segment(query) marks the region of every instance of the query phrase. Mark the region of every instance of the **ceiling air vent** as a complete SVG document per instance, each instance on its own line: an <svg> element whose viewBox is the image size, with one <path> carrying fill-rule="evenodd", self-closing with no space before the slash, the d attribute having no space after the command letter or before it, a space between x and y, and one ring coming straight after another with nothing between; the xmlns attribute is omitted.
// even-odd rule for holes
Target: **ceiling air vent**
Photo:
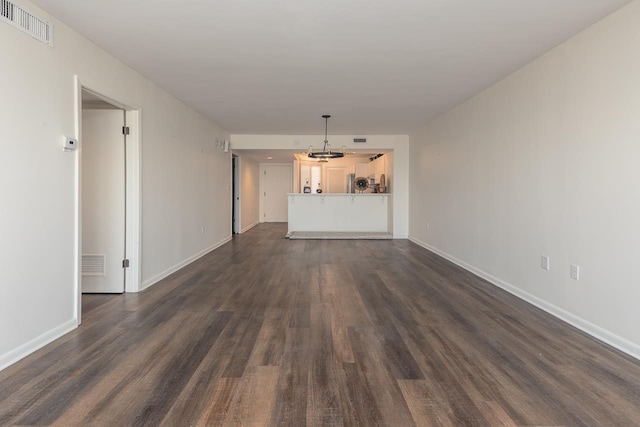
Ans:
<svg viewBox="0 0 640 427"><path fill-rule="evenodd" d="M354 138L353 141L355 143L365 143L367 142L366 138Z"/></svg>
<svg viewBox="0 0 640 427"><path fill-rule="evenodd" d="M106 256L102 254L97 254L95 255L82 255L82 276L105 276Z"/></svg>
<svg viewBox="0 0 640 427"><path fill-rule="evenodd" d="M14 2L7 0L0 0L0 20L6 22L48 45L53 47L52 27L51 23L41 19L30 13Z"/></svg>

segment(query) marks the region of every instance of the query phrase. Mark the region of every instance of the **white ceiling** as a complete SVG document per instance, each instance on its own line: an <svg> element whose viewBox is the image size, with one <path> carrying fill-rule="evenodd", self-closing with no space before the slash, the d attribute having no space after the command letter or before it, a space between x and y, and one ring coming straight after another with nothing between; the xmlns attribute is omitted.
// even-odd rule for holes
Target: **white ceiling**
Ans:
<svg viewBox="0 0 640 427"><path fill-rule="evenodd" d="M232 133L263 134L320 134L324 132L322 114L332 114L328 130L334 134L406 134L489 86L630 1L625 0L205 0L32 0L34 2Z"/></svg>

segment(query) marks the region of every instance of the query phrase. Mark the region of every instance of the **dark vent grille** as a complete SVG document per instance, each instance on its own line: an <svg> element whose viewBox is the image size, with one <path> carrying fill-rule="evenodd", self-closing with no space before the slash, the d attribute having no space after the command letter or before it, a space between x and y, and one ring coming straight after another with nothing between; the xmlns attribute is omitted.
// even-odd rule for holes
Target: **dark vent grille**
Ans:
<svg viewBox="0 0 640 427"><path fill-rule="evenodd" d="M8 1L6 0L0 0L0 16L1 16L8 20L13 21L14 11L14 5Z"/></svg>
<svg viewBox="0 0 640 427"><path fill-rule="evenodd" d="M52 24L41 19L32 14L13 2L8 0L0 0L0 20L1 20L15 27L37 39L51 46L53 45L52 34Z"/></svg>
<svg viewBox="0 0 640 427"><path fill-rule="evenodd" d="M367 139L365 138L354 138L353 141L355 143L366 143L367 141Z"/></svg>

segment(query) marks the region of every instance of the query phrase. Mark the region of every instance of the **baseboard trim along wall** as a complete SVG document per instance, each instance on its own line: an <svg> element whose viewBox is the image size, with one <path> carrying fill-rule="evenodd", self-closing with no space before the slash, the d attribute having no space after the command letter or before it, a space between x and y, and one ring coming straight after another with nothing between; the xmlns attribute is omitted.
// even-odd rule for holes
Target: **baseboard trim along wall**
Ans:
<svg viewBox="0 0 640 427"><path fill-rule="evenodd" d="M22 345L0 356L0 371L15 363L64 335L78 327L78 321L74 318L52 329Z"/></svg>
<svg viewBox="0 0 640 427"><path fill-rule="evenodd" d="M0 371L15 363L78 327L77 319L74 318L37 337L22 345L0 356ZM228 242L233 238L229 236L224 240L196 254L153 277L143 282L140 291L149 287L185 266L191 263Z"/></svg>
<svg viewBox="0 0 640 427"><path fill-rule="evenodd" d="M465 262L415 238L409 237L409 240L422 247L446 259L494 285L531 304L603 342L639 360L640 360L640 345L634 343L598 326L523 290Z"/></svg>
<svg viewBox="0 0 640 427"><path fill-rule="evenodd" d="M243 228L240 232L241 234L246 232L252 228L258 225L258 222L254 222L254 223L248 226Z"/></svg>
<svg viewBox="0 0 640 427"><path fill-rule="evenodd" d="M232 236L230 235L221 241L206 249L188 258L164 271L142 282L139 291L141 291L155 284L170 275L182 268L193 262L212 251L218 248L228 242L232 240Z"/></svg>

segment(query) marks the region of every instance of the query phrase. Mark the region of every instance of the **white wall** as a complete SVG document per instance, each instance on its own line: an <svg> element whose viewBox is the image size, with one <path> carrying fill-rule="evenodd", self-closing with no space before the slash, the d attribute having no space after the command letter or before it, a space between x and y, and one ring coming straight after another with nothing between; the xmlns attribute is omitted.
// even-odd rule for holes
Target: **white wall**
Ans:
<svg viewBox="0 0 640 427"><path fill-rule="evenodd" d="M51 48L8 25L0 22L0 49L3 53L0 80L4 81L0 106L0 196L3 202L0 211L0 338L0 368L76 326L75 309L75 205L78 152L66 153L59 148L62 135L75 136L74 74L86 86L132 107L141 108L142 134L141 187L142 199L142 282L145 287L185 262L219 244L230 236L230 156L215 147L215 137L228 138L225 132L164 91L52 17L27 2L22 2L27 8L54 23L55 47Z"/></svg>
<svg viewBox="0 0 640 427"><path fill-rule="evenodd" d="M240 214L241 220L241 233L246 231L259 223L259 191L260 185L259 164L253 160L246 156L239 156L240 160L240 173L241 187L240 192L241 210Z"/></svg>
<svg viewBox="0 0 640 427"><path fill-rule="evenodd" d="M636 356L640 356L640 289L635 268L640 258L640 102L640 2L635 1L492 87L427 125L422 131L411 136L411 182L410 237L589 332ZM542 270L539 263L542 253L551 256L551 271ZM569 278L570 264L581 265L580 281Z"/></svg>
<svg viewBox="0 0 640 427"><path fill-rule="evenodd" d="M363 137L363 135L331 135L329 139L333 147L340 147L344 146L348 149L365 149L374 151L378 149L393 149L393 232L394 238L407 238L409 228L409 135L367 135L367 144L353 144L353 137ZM317 146L319 141L323 141L325 135L243 135L235 134L230 136L233 149L267 149L271 150L284 149L299 149L304 152L311 144Z"/></svg>

